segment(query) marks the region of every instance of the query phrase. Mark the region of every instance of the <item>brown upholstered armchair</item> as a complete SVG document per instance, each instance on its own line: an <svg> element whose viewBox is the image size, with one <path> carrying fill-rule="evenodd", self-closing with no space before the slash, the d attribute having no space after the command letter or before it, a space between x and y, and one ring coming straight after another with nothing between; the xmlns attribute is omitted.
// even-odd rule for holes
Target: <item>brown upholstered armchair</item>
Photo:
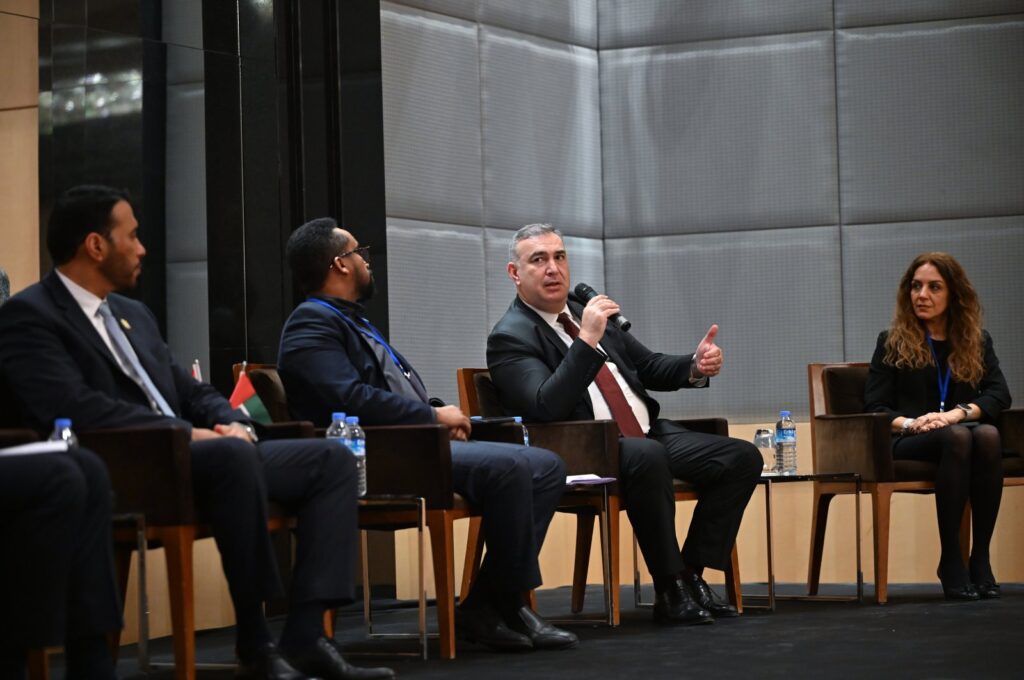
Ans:
<svg viewBox="0 0 1024 680"><path fill-rule="evenodd" d="M568 474L592 473L606 477L619 478L619 433L614 421L569 421L546 423L528 422L530 443L553 451L562 457L566 464ZM599 517L600 497L594 490L567 490L559 511L574 513L578 519L572 593L572 611L577 614L583 608L595 517ZM461 408L468 416L504 416L496 389L487 370L478 368L459 368L458 375ZM608 546L602 546L602 558L606 562L605 571L611 596L611 625L618 625L620 621L619 513L626 506L617 483L609 491L608 528ZM728 599L742 612L742 601L737 552L734 545L730 569L726 573ZM696 431L728 435L728 425L724 418L677 421ZM698 498L696 490L685 482L675 479L675 501L694 501ZM471 524L470 545L475 549L477 563L483 547L479 538L479 526ZM639 605L639 576L634 543L634 584L635 600ZM463 593L468 591L468 579L464 578ZM468 567L464 574L472 574Z"/></svg>
<svg viewBox="0 0 1024 680"><path fill-rule="evenodd" d="M891 451L890 415L880 413L864 413L864 388L868 373L868 364L864 363L808 364L811 420L813 468L816 473L857 472L862 478L861 490L872 496L876 602L887 602L887 574L891 495L898 492L933 493L936 467L933 463L918 461L894 461ZM810 595L818 592L829 504L836 494L855 492L855 486L849 483L815 482L808 585ZM1011 409L1003 413L998 426L1003 437L1005 486L1024 485L1024 409ZM970 535L970 510L968 506L961 526L961 544L967 556Z"/></svg>

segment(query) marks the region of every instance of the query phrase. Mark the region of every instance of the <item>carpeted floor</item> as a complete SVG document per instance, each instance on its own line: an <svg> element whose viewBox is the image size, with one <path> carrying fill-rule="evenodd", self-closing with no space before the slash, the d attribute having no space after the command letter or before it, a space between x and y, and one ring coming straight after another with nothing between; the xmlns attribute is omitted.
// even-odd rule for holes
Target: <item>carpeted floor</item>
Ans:
<svg viewBox="0 0 1024 680"><path fill-rule="evenodd" d="M495 654L469 644L460 644L458 660L445 661L436 658L436 644L427 662L413 657L349 657L359 665L391 665L402 678L485 678L489 680L532 678L670 678L693 677L736 678L794 677L803 678L1024 678L1018 655L1024 647L1024 584L1004 585L1002 600L962 603L945 603L937 585L892 585L888 605L846 603L780 601L774 614L751 611L738 618L700 627L662 627L652 624L649 609L637 610L632 605L632 588L623 588L622 625L615 629L583 623L570 626L582 639L579 647L569 651L507 655ZM353 610L339 618L338 638L348 650L415 651L415 641L366 641L359 611ZM233 629L201 632L197 640L200 661L232 662ZM409 606L375 611L376 631L414 630L417 611ZM123 648L118 670L123 678L171 678L171 671L139 672L135 646ZM540 591L538 609L548 617L568 611L568 589ZM151 644L154 660L170 660L170 639L160 639ZM230 678L231 671L199 671L199 678ZM587 594L589 606L599 605L599 587ZM798 587L780 586L780 593L798 593ZM433 625L433 608L428 613L428 622ZM834 592L853 593L851 588Z"/></svg>

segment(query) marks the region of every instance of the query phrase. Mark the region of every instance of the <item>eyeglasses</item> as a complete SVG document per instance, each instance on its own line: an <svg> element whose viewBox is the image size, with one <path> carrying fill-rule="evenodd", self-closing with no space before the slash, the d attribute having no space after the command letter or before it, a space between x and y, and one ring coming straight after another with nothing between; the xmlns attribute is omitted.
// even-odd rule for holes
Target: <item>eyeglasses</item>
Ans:
<svg viewBox="0 0 1024 680"><path fill-rule="evenodd" d="M329 269L334 266L334 260L346 257L353 254L358 254L368 265L370 261L369 251L371 246L365 245L366 246L361 246L352 250L341 253L335 256L332 260Z"/></svg>

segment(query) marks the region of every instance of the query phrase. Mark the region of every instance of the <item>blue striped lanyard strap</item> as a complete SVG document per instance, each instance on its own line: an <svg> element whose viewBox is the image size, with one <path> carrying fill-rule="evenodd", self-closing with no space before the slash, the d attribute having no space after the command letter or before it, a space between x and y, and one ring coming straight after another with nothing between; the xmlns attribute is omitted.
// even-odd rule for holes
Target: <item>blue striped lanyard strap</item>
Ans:
<svg viewBox="0 0 1024 680"><path fill-rule="evenodd" d="M940 412L944 412L944 407L946 402L951 374L951 370L948 363L948 361L944 377L939 364L939 360L930 334L926 334L927 341L929 345L936 366L937 374L937 381L940 399Z"/></svg>
<svg viewBox="0 0 1024 680"><path fill-rule="evenodd" d="M366 325L365 327L358 324L350 318L343 312L326 301L311 296L308 300L325 307L339 316L359 333L375 341L383 347L389 355L392 361L408 380L411 376L411 371L404 366L394 351L377 330L365 318L359 317Z"/></svg>

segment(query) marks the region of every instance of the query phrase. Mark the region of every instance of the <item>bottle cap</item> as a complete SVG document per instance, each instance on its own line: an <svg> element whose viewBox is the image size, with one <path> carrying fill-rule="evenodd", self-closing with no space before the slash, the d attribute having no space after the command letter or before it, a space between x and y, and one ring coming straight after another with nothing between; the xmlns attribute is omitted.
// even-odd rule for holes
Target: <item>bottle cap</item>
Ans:
<svg viewBox="0 0 1024 680"><path fill-rule="evenodd" d="M521 416L514 416L514 422L519 423L521 424L523 419L522 418Z"/></svg>
<svg viewBox="0 0 1024 680"><path fill-rule="evenodd" d="M779 413L780 417L787 417L791 415L791 412L787 410L783 410Z"/></svg>
<svg viewBox="0 0 1024 680"><path fill-rule="evenodd" d="M332 420L337 421L345 421L346 417L346 412L332 412Z"/></svg>
<svg viewBox="0 0 1024 680"><path fill-rule="evenodd" d="M358 424L359 422L359 417L357 416L349 416L345 418L346 423L354 424Z"/></svg>
<svg viewBox="0 0 1024 680"><path fill-rule="evenodd" d="M59 418L54 420L54 424L55 428L60 429L71 428L72 424L72 420L67 418Z"/></svg>

